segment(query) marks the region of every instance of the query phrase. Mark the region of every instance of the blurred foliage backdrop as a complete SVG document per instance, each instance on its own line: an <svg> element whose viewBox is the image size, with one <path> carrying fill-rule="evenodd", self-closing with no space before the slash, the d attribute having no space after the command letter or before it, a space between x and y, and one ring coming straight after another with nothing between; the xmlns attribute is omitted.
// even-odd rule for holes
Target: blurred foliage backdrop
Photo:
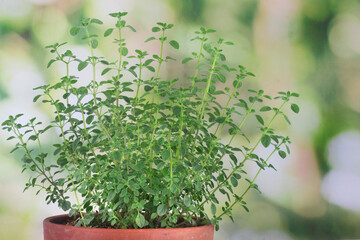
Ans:
<svg viewBox="0 0 360 240"><path fill-rule="evenodd" d="M227 219L223 221L221 230L216 233L215 239L339 239L360 238L360 1L356 0L186 0L178 1L158 0L0 0L0 117L1 123L8 115L22 112L30 117L35 116L45 119L52 117L52 112L40 105L33 104L32 99L36 93L31 90L35 86L57 80L64 70L56 67L45 69L50 56L43 46L66 41L83 57L89 55L85 44L70 37L69 30L83 16L101 18L107 26L113 23L107 13L118 11L129 11L127 21L139 31L127 37L129 48L146 48L142 41L147 38L153 25L159 20L177 25L172 34L181 44L180 52L175 53L178 63L170 65L164 74L181 76L185 70L178 61L189 55L195 46L188 41L199 26L217 29L216 37L221 37L236 43L227 53L228 59L233 65L243 64L258 76L250 84L263 89L270 94L289 89L300 93L301 114L291 117L292 127L284 127L284 122L279 121L278 126L293 139L292 154L285 160L274 158L272 163L278 168L278 172L267 170L257 181L264 194L251 193L247 196L251 213L238 208L234 223ZM55 205L46 206L42 196L34 196L35 191L22 192L28 173L21 174L21 160L9 154L12 144L5 141L7 135L1 131L0 146L0 239L34 240L42 238L42 218L60 212ZM98 52L110 57L117 54L112 45L104 43L99 45ZM158 49L150 45L149 51ZM86 78L86 73L80 77Z"/></svg>

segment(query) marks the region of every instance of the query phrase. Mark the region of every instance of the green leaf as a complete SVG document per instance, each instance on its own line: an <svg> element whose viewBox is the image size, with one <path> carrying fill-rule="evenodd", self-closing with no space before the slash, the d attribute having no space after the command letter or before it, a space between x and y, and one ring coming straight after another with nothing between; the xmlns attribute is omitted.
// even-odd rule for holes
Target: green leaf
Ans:
<svg viewBox="0 0 360 240"><path fill-rule="evenodd" d="M70 30L70 34L73 36L75 36L79 33L80 29L79 27L72 27Z"/></svg>
<svg viewBox="0 0 360 240"><path fill-rule="evenodd" d="M273 169L273 170L277 171L277 169L271 164L269 164L268 167Z"/></svg>
<svg viewBox="0 0 360 240"><path fill-rule="evenodd" d="M152 32L159 32L161 29L158 27L153 27L152 30Z"/></svg>
<svg viewBox="0 0 360 240"><path fill-rule="evenodd" d="M163 150L161 154L163 160L166 161L170 159L170 152L167 148L166 150Z"/></svg>
<svg viewBox="0 0 360 240"><path fill-rule="evenodd" d="M144 90L147 92L152 90L154 88L152 86L146 85L145 84Z"/></svg>
<svg viewBox="0 0 360 240"><path fill-rule="evenodd" d="M43 133L47 131L48 130L54 126L48 125L50 126L48 126L43 129L39 131L39 133Z"/></svg>
<svg viewBox="0 0 360 240"><path fill-rule="evenodd" d="M283 115L283 116L286 121L290 126L291 124L291 123L287 116L284 114Z"/></svg>
<svg viewBox="0 0 360 240"><path fill-rule="evenodd" d="M264 125L264 121L262 117L260 115L256 115L256 118L260 124Z"/></svg>
<svg viewBox="0 0 360 240"><path fill-rule="evenodd" d="M219 56L221 61L226 61L226 59L225 55L221 54Z"/></svg>
<svg viewBox="0 0 360 240"><path fill-rule="evenodd" d="M143 66L147 66L153 62L155 60L151 59L147 59L143 64Z"/></svg>
<svg viewBox="0 0 360 240"><path fill-rule="evenodd" d="M286 153L284 151L280 150L278 153L281 158L285 159L286 157Z"/></svg>
<svg viewBox="0 0 360 240"><path fill-rule="evenodd" d="M155 153L159 153L161 149L161 148L158 144L154 144L152 147L152 148L154 152Z"/></svg>
<svg viewBox="0 0 360 240"><path fill-rule="evenodd" d="M179 116L181 113L181 107L180 106L177 106L173 107L172 111L173 109L173 113L175 116Z"/></svg>
<svg viewBox="0 0 360 240"><path fill-rule="evenodd" d="M238 185L238 180L234 177L233 176L230 178L231 184L235 187L239 186Z"/></svg>
<svg viewBox="0 0 360 240"><path fill-rule="evenodd" d="M264 165L260 162L256 161L256 164L263 170L265 170Z"/></svg>
<svg viewBox="0 0 360 240"><path fill-rule="evenodd" d="M64 167L68 162L66 158L62 157L61 157L57 160L57 164L61 167Z"/></svg>
<svg viewBox="0 0 360 240"><path fill-rule="evenodd" d="M173 40L172 40L169 42L172 47L176 49L179 49L179 43L177 41Z"/></svg>
<svg viewBox="0 0 360 240"><path fill-rule="evenodd" d="M94 117L94 115L91 115L86 118L86 123L89 124L93 121Z"/></svg>
<svg viewBox="0 0 360 240"><path fill-rule="evenodd" d="M184 64L194 59L190 58L192 57L188 57L182 60L182 64Z"/></svg>
<svg viewBox="0 0 360 240"><path fill-rule="evenodd" d="M88 62L84 61L85 62L80 62L78 66L78 71L80 71L84 69L88 64Z"/></svg>
<svg viewBox="0 0 360 240"><path fill-rule="evenodd" d="M147 225L147 222L145 218L142 214L138 213L137 218L136 216L135 223L139 226L137 227L142 228Z"/></svg>
<svg viewBox="0 0 360 240"><path fill-rule="evenodd" d="M107 200L110 201L115 197L116 193L116 192L112 190L112 191L109 192Z"/></svg>
<svg viewBox="0 0 360 240"><path fill-rule="evenodd" d="M125 26L127 27L133 31L134 32L136 32L135 28L130 25Z"/></svg>
<svg viewBox="0 0 360 240"><path fill-rule="evenodd" d="M94 218L94 215L92 214L86 214L84 217L84 223L87 225L89 225Z"/></svg>
<svg viewBox="0 0 360 240"><path fill-rule="evenodd" d="M216 206L213 202L211 205L211 212L214 216L216 213Z"/></svg>
<svg viewBox="0 0 360 240"><path fill-rule="evenodd" d="M53 59L51 59L48 63L47 68L48 68L55 62L57 61Z"/></svg>
<svg viewBox="0 0 360 240"><path fill-rule="evenodd" d="M61 208L65 211L68 211L71 207L71 203L68 201L61 200L63 201L60 202L59 200L59 204Z"/></svg>
<svg viewBox="0 0 360 240"><path fill-rule="evenodd" d="M149 37L149 38L145 40L145 43L156 39L155 37Z"/></svg>
<svg viewBox="0 0 360 240"><path fill-rule="evenodd" d="M28 140L34 141L37 140L37 136L35 135L31 135Z"/></svg>
<svg viewBox="0 0 360 240"><path fill-rule="evenodd" d="M249 209L244 205L241 206L245 209L246 212L249 212Z"/></svg>
<svg viewBox="0 0 360 240"><path fill-rule="evenodd" d="M218 117L218 119L217 117L215 121L218 123L224 123L226 119L226 117Z"/></svg>
<svg viewBox="0 0 360 240"><path fill-rule="evenodd" d="M43 95L38 95L34 97L33 102L35 102Z"/></svg>
<svg viewBox="0 0 360 240"><path fill-rule="evenodd" d="M128 49L126 47L122 47L121 50L121 52L122 56L126 56L128 53Z"/></svg>
<svg viewBox="0 0 360 240"><path fill-rule="evenodd" d="M112 28L107 29L104 33L104 37L106 37L110 35L113 31L115 29Z"/></svg>
<svg viewBox="0 0 360 240"><path fill-rule="evenodd" d="M98 41L95 39L91 39L91 47L94 49L96 49L98 45Z"/></svg>
<svg viewBox="0 0 360 240"><path fill-rule="evenodd" d="M261 139L261 141L262 145L266 148L270 145L271 141L271 137L268 135L264 135Z"/></svg>
<svg viewBox="0 0 360 240"><path fill-rule="evenodd" d="M260 111L263 112L270 111L271 109L271 107L267 106L265 106L261 108Z"/></svg>
<svg viewBox="0 0 360 240"><path fill-rule="evenodd" d="M288 145L286 145L286 149L288 154L290 154L290 149Z"/></svg>
<svg viewBox="0 0 360 240"><path fill-rule="evenodd" d="M178 190L177 186L174 184L170 184L170 190L172 193L176 193Z"/></svg>
<svg viewBox="0 0 360 240"><path fill-rule="evenodd" d="M151 66L146 66L147 69L152 72L155 72L155 68Z"/></svg>
<svg viewBox="0 0 360 240"><path fill-rule="evenodd" d="M101 20L95 18L91 19L90 23L91 22L92 23L99 24L103 24L103 22Z"/></svg>
<svg viewBox="0 0 360 240"><path fill-rule="evenodd" d="M103 76L104 75L112 69L110 68L106 68L102 71L101 75Z"/></svg>
<svg viewBox="0 0 360 240"><path fill-rule="evenodd" d="M186 195L184 198L184 202L185 206L189 207L191 203L191 201L190 197Z"/></svg>
<svg viewBox="0 0 360 240"><path fill-rule="evenodd" d="M135 71L129 68L128 70L133 76L137 77L137 75Z"/></svg>
<svg viewBox="0 0 360 240"><path fill-rule="evenodd" d="M219 73L218 75L217 73L217 77L220 82L225 83L226 81L226 77L223 75Z"/></svg>
<svg viewBox="0 0 360 240"><path fill-rule="evenodd" d="M240 88L242 86L242 82L238 80L234 80L233 83L233 87L236 88Z"/></svg>
<svg viewBox="0 0 360 240"><path fill-rule="evenodd" d="M31 163L33 160L30 158L26 156L25 156L21 159L26 163Z"/></svg>
<svg viewBox="0 0 360 240"><path fill-rule="evenodd" d="M237 164L237 160L238 161L235 155L233 154L231 154L229 155L232 161L236 164Z"/></svg>
<svg viewBox="0 0 360 240"><path fill-rule="evenodd" d="M293 112L298 113L299 113L299 109L300 110L298 105L296 104L291 104L291 108Z"/></svg>
<svg viewBox="0 0 360 240"><path fill-rule="evenodd" d="M233 174L236 179L241 179L241 175L236 173Z"/></svg>
<svg viewBox="0 0 360 240"><path fill-rule="evenodd" d="M157 208L157 212L158 216L162 216L166 214L167 212L167 208L166 204L160 204Z"/></svg>
<svg viewBox="0 0 360 240"><path fill-rule="evenodd" d="M157 213L153 212L155 213L152 213L150 219L152 220L156 218L157 217Z"/></svg>
<svg viewBox="0 0 360 240"><path fill-rule="evenodd" d="M215 226L215 230L218 231L219 231L220 227L219 224L216 224Z"/></svg>

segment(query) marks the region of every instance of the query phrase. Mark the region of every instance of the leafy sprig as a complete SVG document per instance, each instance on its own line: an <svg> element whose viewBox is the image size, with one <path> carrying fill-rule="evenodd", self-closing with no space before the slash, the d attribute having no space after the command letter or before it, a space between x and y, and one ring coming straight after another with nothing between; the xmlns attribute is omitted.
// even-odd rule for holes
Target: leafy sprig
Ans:
<svg viewBox="0 0 360 240"><path fill-rule="evenodd" d="M268 160L276 153L284 159L290 152L288 137L279 135L272 125L281 115L289 122L284 109L289 106L293 112L298 113L300 108L291 100L300 95L290 92L280 92L274 99L260 90L241 91L246 78L256 76L241 65L236 68L227 65L224 47L233 43L220 38L216 41L209 40L209 35L216 31L201 27L193 39L199 43L199 51L182 60L182 64L193 63L194 73L185 87L175 87L177 79L163 79L160 74L162 65L174 58L164 55L164 48L169 45L176 50L181 46L176 40L168 40L168 33L175 25L159 22L152 29L154 35L144 41L159 41L160 52L151 56L148 52L137 49L133 52L127 48L125 37L127 30L137 31L123 19L128 13L120 12L110 14L115 20L115 25L101 34L105 37L113 36L119 55L117 59L110 61L94 55L94 50L99 46L100 36L92 32L94 25L103 24L100 19L83 18L79 26L71 28L70 35L79 36L88 43L91 55L84 59L77 58L71 50L62 50L67 43L57 43L46 47L56 56L48 62L48 68L55 63L62 64L66 69L66 74L56 84L40 86L34 90L42 92L34 98L34 103L40 100L54 109L54 119L45 127L33 117L25 126L18 121L22 114L11 116L1 126L13 134L8 140L16 139L17 143L12 152L20 149L24 150L23 171L29 170L35 173L24 188L34 187L46 192L48 203L53 202L76 218L77 226L128 228L139 228L176 227L212 223L218 227L218 223L225 215L231 218L234 205L240 204L248 211L244 197L251 188L259 190L255 182L260 172L269 168L276 169ZM59 130L59 140L53 143L54 150L53 154L44 152L42 135L51 128ZM70 66L76 65L79 72L88 67L92 68L92 79L85 86L77 86L78 77L70 72ZM257 119L260 138L250 142L245 126L249 119ZM243 166L254 161L260 169L252 180L248 178ZM273 149L268 156L258 155L259 145ZM239 196L237 188L241 180L248 181L248 186ZM38 144L35 151L29 147L34 140ZM226 131L231 137L227 143L223 138ZM96 71L101 71L102 79L96 79ZM219 194L227 197L224 203L220 202ZM231 168L225 167L224 161L230 160ZM68 201L71 195L75 196L75 204ZM220 104L219 98L225 99L225 104ZM130 63L129 59L136 59L134 64ZM210 207L210 215L206 210L206 206ZM241 143L233 141L239 137ZM275 103L271 106L263 102ZM51 161L55 156L56 162Z"/></svg>

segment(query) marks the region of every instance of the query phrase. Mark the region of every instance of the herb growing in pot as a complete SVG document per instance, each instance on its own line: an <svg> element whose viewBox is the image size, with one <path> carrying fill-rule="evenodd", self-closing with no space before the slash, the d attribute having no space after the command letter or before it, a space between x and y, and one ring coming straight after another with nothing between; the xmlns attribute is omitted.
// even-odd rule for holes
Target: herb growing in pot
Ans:
<svg viewBox="0 0 360 240"><path fill-rule="evenodd" d="M272 125L277 118L282 116L289 122L283 110L289 107L297 114L300 108L290 100L294 97L298 97L298 93L280 92L274 99L261 90L249 90L240 94L244 79L255 76L242 66L234 68L227 65L223 47L234 43L220 39L212 43L207 37L215 30L201 28L196 32L194 40L199 44L199 50L181 62L194 70L187 83L177 87L179 79L162 79L160 73L165 63L174 59L164 54L164 48L170 46L179 50L179 42L167 38L168 31L173 28L173 24L159 23L151 30L155 34L144 42L157 41L161 51L153 56L142 50L129 51L126 45L125 35L136 30L123 19L127 12L110 13L116 21L114 28L106 29L104 37L114 36L118 59L109 61L94 55L100 37L93 32L93 25L103 23L97 19L83 19L80 25L69 30L72 36L78 35L88 42L91 55L85 59L78 59L71 50L63 50L65 43L46 46L55 57L49 61L48 68L54 63L62 64L66 70L66 75L53 85L47 84L34 89L41 93L33 99L50 105L54 110L54 118L47 127L33 117L27 124L21 124L18 120L22 115L11 116L2 124L4 129L13 133L9 139L16 139L17 143L12 152L20 149L24 152L23 169L33 173L24 189L33 187L45 192L47 203L56 203L65 211L69 211L70 218L76 226L96 228L132 229L145 228L175 228L208 225L218 226L219 221L225 216L232 218L233 206L238 204L248 211L244 196L252 188L258 190L255 181L261 171L274 166L268 162L275 153L284 159L289 152L290 138L277 134ZM59 129L60 139L54 142L52 153L43 152L41 135L51 128ZM92 78L87 85L79 86L77 76L70 72L71 65L77 65L78 71L88 68L92 70ZM258 121L260 137L250 141L246 134L245 123L254 119ZM245 165L256 163L259 169L255 177L249 178L244 169ZM271 149L269 156L261 156L256 153L260 146ZM241 180L247 182L247 187L241 194L237 188ZM97 71L101 71L102 79L97 79ZM228 140L221 139L228 134L232 137ZM225 104L220 104L219 99L226 99ZM224 161L230 161L230 167L225 166ZM74 196L75 202L70 202L70 196ZM223 203L219 200L223 195L225 199ZM38 145L33 150L33 141ZM55 158L56 162L49 160Z"/></svg>

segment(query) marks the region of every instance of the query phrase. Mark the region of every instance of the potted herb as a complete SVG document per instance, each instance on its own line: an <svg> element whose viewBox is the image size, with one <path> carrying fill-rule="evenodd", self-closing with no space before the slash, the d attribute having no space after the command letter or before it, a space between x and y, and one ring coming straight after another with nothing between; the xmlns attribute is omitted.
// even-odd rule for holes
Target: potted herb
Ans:
<svg viewBox="0 0 360 240"><path fill-rule="evenodd" d="M214 228L224 216L232 217L232 210L235 204L240 204L248 211L244 196L251 188L258 189L255 180L262 169L274 168L268 161L276 152L284 159L289 152L289 138L277 134L271 127L276 117L283 116L289 121L282 110L289 105L296 114L300 108L289 100L299 94L288 92L281 92L273 99L261 90L250 90L240 93L244 78L255 76L242 66L234 68L227 65L223 47L234 43L220 39L212 43L207 36L215 30L200 28L193 39L199 43L200 49L182 61L183 65L191 61L195 64L187 66L195 71L187 83L179 85L177 79L161 79L160 72L165 63L174 59L164 54L164 49L168 44L178 50L179 42L168 39L167 34L174 24L159 23L151 30L155 34L144 42L157 41L160 47L160 52L151 56L145 51L136 50L132 53L128 49L124 38L128 29L135 31L124 19L124 12L110 14L116 21L115 27L106 30L103 37L114 36L119 56L114 62L94 55L94 50L98 45L99 36L92 32L93 24L103 24L99 19L82 19L81 25L70 30L71 35L79 35L88 42L91 54L87 59L78 59L71 50L63 50L64 43L47 46L55 57L49 62L48 67L55 62L63 64L66 69L66 75L53 85L44 85L34 89L41 92L34 99L34 103L40 100L54 108L54 118L47 127L33 117L27 124L21 124L18 120L22 115L11 116L2 125L4 129L12 133L10 139L16 139L17 143L12 152L20 149L24 152L23 169L33 173L24 189L33 187L45 192L47 203L55 203L70 214L47 218L44 222L45 240L76 239L212 239ZM42 147L42 134L53 127L59 132L59 140L54 140L52 153L45 152ZM68 68L75 63L80 70L91 67L92 77L86 85L80 86L77 78ZM247 139L244 123L257 119L261 136L253 141ZM256 163L260 169L254 178L248 179L243 166L251 162ZM256 155L259 145L272 150L268 156ZM249 185L241 195L236 188L243 178ZM240 137L244 145L234 144L235 137ZM221 138L228 133L232 137L226 141ZM101 71L102 79L97 79L97 71ZM227 99L222 105L217 99ZM230 167L225 166L224 161L230 161ZM219 199L223 196L225 203L221 204ZM54 157L57 162L48 161ZM274 106L268 106L274 100Z"/></svg>

